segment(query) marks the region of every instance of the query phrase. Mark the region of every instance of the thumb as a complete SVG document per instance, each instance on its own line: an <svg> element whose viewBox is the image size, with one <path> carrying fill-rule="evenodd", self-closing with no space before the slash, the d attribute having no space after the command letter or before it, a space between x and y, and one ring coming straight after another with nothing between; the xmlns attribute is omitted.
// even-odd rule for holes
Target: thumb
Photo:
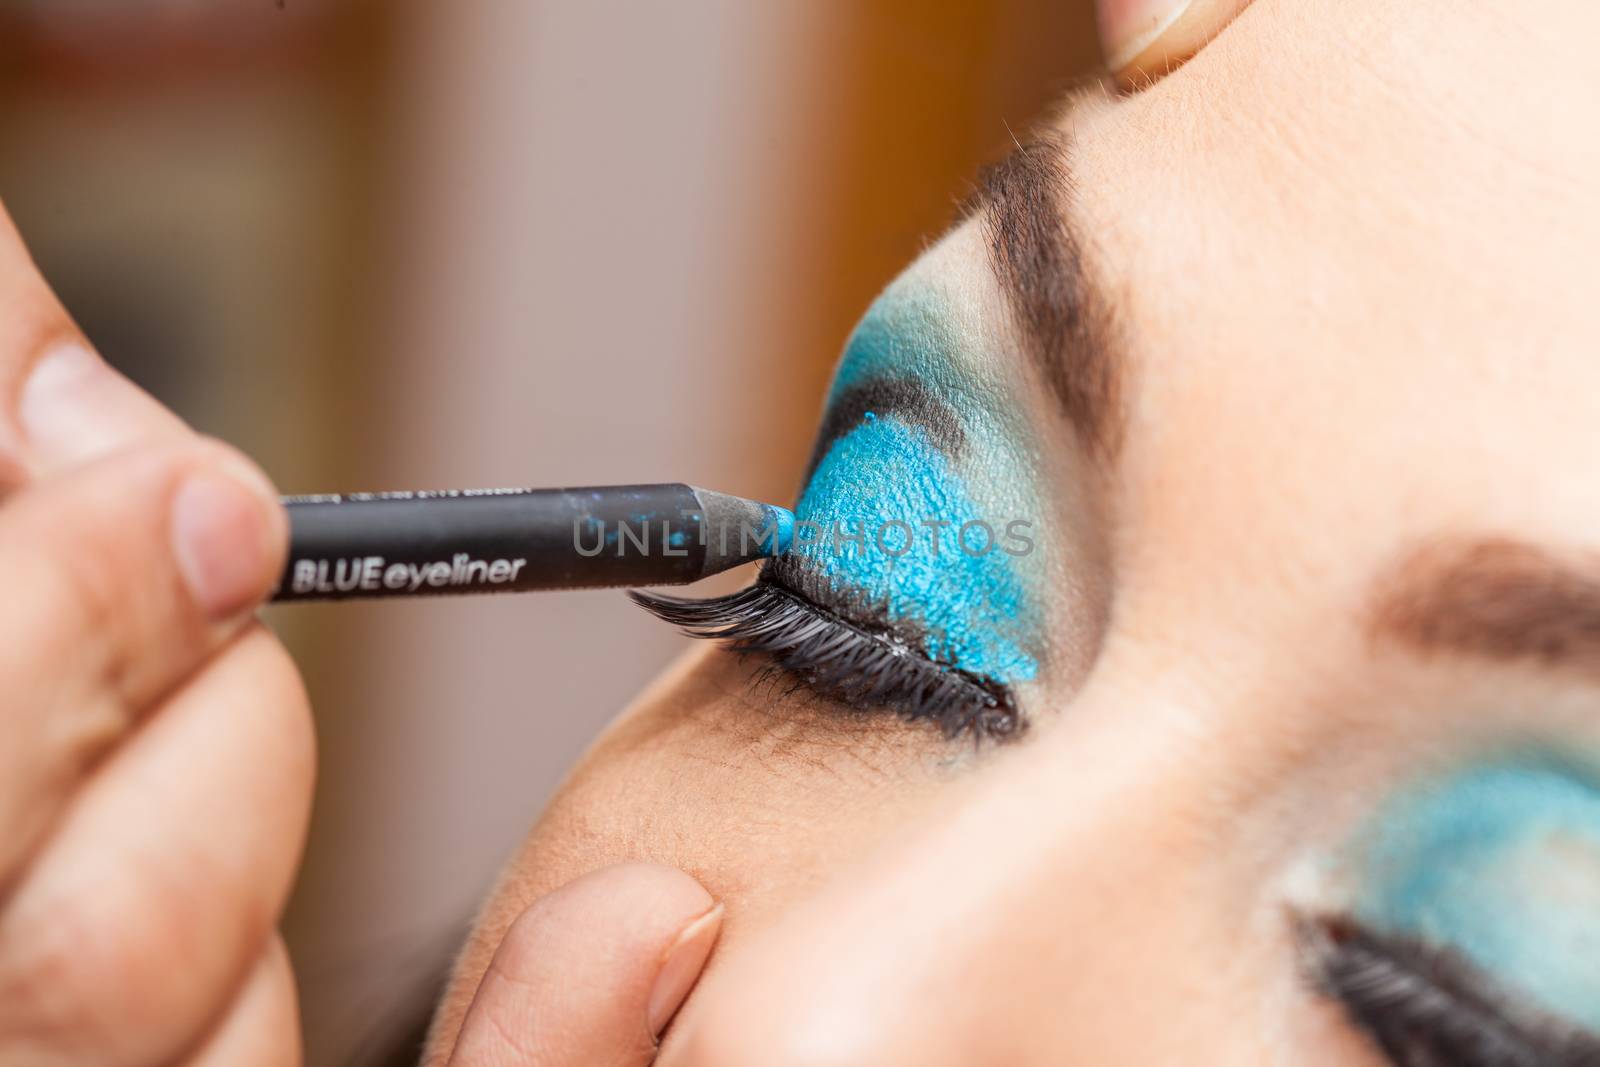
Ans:
<svg viewBox="0 0 1600 1067"><path fill-rule="evenodd" d="M633 863L606 868L581 877L530 905L511 925L488 968L463 1021L449 1067L643 1067L654 1058L657 1038L698 977L720 931L723 909L696 881L678 870L662 866Z"/></svg>
<svg viewBox="0 0 1600 1067"><path fill-rule="evenodd" d="M1221 31L1249 4L1251 0L1096 0L1097 17L1107 66L1125 88L1156 78L1183 64Z"/></svg>

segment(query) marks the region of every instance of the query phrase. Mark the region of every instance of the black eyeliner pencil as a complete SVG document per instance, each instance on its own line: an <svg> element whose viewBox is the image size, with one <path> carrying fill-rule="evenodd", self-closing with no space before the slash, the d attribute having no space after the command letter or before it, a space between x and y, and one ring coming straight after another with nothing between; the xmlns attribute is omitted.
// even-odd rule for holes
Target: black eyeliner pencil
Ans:
<svg viewBox="0 0 1600 1067"><path fill-rule="evenodd" d="M785 508L676 483L626 486L507 490L468 490L285 497L291 532L289 554L273 600L287 602L685 584L787 550L795 517Z"/></svg>

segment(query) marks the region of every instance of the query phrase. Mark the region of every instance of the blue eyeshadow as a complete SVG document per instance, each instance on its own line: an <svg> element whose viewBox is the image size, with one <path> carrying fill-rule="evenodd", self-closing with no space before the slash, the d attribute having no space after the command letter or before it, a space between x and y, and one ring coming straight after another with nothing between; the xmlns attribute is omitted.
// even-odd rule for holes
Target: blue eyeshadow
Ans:
<svg viewBox="0 0 1600 1067"><path fill-rule="evenodd" d="M1019 489L1032 483L1020 457L1017 428L1005 423L1006 398L973 367L943 296L913 279L901 279L874 304L852 335L829 396L837 414L841 398L877 383L913 381L935 400L954 433L937 434L904 412L866 410L824 445L796 509L797 529L793 553L842 600L863 602L903 633L913 635L927 658L1007 685L1036 677L1039 619L1018 564L1041 539L1027 507L1017 504ZM1028 521L1027 544L1008 527L1017 519ZM952 437L962 441L959 457L949 454Z"/></svg>
<svg viewBox="0 0 1600 1067"><path fill-rule="evenodd" d="M837 591L881 605L892 623L910 622L921 637L925 656L1007 684L1034 678L1038 665L1020 641L1031 611L999 529L970 526L965 546L959 542L966 523L985 521L962 479L923 429L893 417L877 418L869 412L863 423L836 440L820 462L796 509L796 523L817 523L818 540L795 547ZM946 527L923 526L925 518L948 522Z"/></svg>
<svg viewBox="0 0 1600 1067"><path fill-rule="evenodd" d="M1357 919L1376 931L1407 935L1459 952L1511 992L1573 1023L1600 1029L1600 784L1583 772L1552 760L1529 759L1469 768L1395 797L1375 819L1356 847Z"/></svg>
<svg viewBox="0 0 1600 1067"><path fill-rule="evenodd" d="M834 377L829 396L830 403L865 381L884 377L917 381L940 395L970 423L974 431L1000 430L998 415L1015 407L1015 400L984 373L984 361L970 359L972 343L956 325L959 317L952 297L917 278L908 276L896 281L870 307L852 333ZM998 450L1012 450L1018 442L995 437L989 443ZM1007 434L1016 434L1017 425L1004 428Z"/></svg>
<svg viewBox="0 0 1600 1067"><path fill-rule="evenodd" d="M831 397L836 397L869 377L890 374L901 377L931 377L945 380L950 369L949 352L957 343L947 325L947 316L939 300L930 293L909 286L890 288L872 305L853 331L833 380Z"/></svg>

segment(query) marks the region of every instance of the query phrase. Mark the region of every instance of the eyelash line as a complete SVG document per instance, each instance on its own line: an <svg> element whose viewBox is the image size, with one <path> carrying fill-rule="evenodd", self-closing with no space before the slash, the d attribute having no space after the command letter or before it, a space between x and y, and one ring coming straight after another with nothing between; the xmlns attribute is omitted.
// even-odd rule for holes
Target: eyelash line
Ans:
<svg viewBox="0 0 1600 1067"><path fill-rule="evenodd" d="M692 637L721 641L734 652L764 654L775 669L787 674L818 695L859 710L893 708L908 720L930 719L939 723L949 740L971 731L975 739L1011 739L1025 726L1007 686L927 658L894 633L876 631L842 617L765 576L754 585L727 596L702 599L629 591L632 601Z"/></svg>
<svg viewBox="0 0 1600 1067"><path fill-rule="evenodd" d="M1408 937L1379 936L1346 917L1295 917L1294 922L1308 980L1317 992L1340 1003L1350 1021L1397 1067L1583 1067L1600 1063L1600 1039L1546 1013L1531 1010L1494 991L1494 982L1458 953Z"/></svg>

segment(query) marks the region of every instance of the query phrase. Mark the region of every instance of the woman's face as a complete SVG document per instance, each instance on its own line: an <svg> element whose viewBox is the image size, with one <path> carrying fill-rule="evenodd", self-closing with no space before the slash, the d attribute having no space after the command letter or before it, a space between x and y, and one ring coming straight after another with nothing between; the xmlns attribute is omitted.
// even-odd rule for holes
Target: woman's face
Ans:
<svg viewBox="0 0 1600 1067"><path fill-rule="evenodd" d="M665 1065L1270 1064L1316 1065L1564 1062L1600 1024L1600 301L1594 288L1600 239L1597 6L1562 2L1530 24L1524 5L1260 0L1191 63L1141 94L1083 96L987 181L981 204L885 292L845 353L800 517L899 519L919 528L910 555L813 544L787 565L786 580L828 613L874 633L888 626L956 690L1013 701L1020 730L897 690L867 710L763 677L764 658L699 648L628 709L589 753L529 837L479 921L444 1012L449 1031L511 918L538 896L589 869L630 857L681 866L728 907L719 948L662 1049ZM984 555L953 547L957 528L975 518L1029 535ZM895 711L918 710L970 725L959 737ZM1470 1058L1501 1037L1535 1058Z"/></svg>

